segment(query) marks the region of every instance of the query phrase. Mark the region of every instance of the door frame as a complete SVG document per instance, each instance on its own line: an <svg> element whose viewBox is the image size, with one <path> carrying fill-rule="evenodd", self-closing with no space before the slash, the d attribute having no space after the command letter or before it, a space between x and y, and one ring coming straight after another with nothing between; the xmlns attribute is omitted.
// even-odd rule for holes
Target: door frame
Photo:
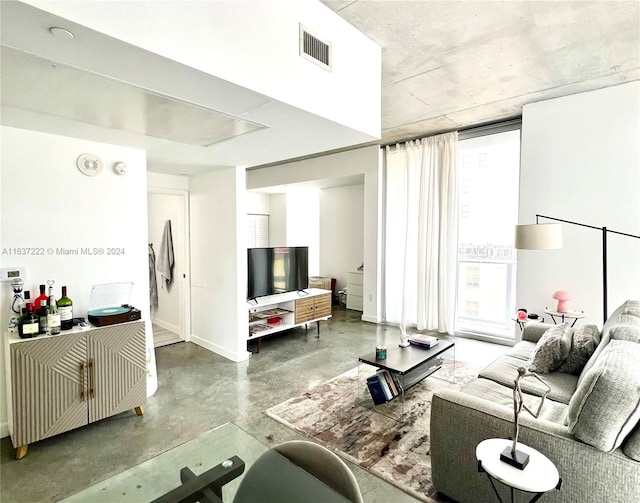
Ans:
<svg viewBox="0 0 640 503"><path fill-rule="evenodd" d="M179 244L182 248L185 264L183 276L180 280L179 287L179 299L181 300L182 334L182 340L189 342L191 339L191 292L190 269L190 231L189 208L189 190L152 187L148 187L147 194L179 196L181 200L182 212L182 217L184 224L184 230L185 238L183 243Z"/></svg>

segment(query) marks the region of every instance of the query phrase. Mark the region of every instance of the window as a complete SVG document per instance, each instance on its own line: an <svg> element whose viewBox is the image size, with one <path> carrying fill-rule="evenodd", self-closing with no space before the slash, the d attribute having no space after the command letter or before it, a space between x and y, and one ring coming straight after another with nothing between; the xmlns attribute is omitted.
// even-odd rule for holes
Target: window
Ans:
<svg viewBox="0 0 640 503"><path fill-rule="evenodd" d="M269 215L257 214L247 214L247 248L265 247L269 247Z"/></svg>
<svg viewBox="0 0 640 503"><path fill-rule="evenodd" d="M512 316L515 311L515 289L516 255L513 246L514 227L517 223L518 206L520 141L520 129L459 140L460 191L459 196L458 274L456 320L456 331L469 334L477 334L512 339L514 335Z"/></svg>
<svg viewBox="0 0 640 503"><path fill-rule="evenodd" d="M480 284L480 268L478 267L468 266L470 267L466 267L466 288L479 288Z"/></svg>

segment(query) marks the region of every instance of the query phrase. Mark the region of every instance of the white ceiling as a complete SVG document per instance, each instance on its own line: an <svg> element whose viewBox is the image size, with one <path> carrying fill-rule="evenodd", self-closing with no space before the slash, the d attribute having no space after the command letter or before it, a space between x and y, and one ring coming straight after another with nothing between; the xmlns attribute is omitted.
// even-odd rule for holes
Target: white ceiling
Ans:
<svg viewBox="0 0 640 503"><path fill-rule="evenodd" d="M255 166L318 153L374 140L372 136L139 48L24 3L1 1L0 6L2 52L1 93L3 125L143 149L147 152L149 171L174 174L196 174L228 166ZM50 27L61 27L74 34L73 38L53 36Z"/></svg>
<svg viewBox="0 0 640 503"><path fill-rule="evenodd" d="M199 173L227 165L254 166L307 156L342 146L370 144L372 138L259 94L148 53L72 23L65 24L77 35L72 41L55 38L47 30L61 19L24 4L2 1L2 124L146 149L150 170L169 173ZM640 78L640 2L636 1L414 1L328 0L322 2L382 47L382 143L388 143L520 116L524 104L614 85ZM204 148L190 145L186 138L167 140L171 131L152 132L143 128L151 113L165 113L150 98L166 98L165 108L194 103L213 120L218 111L263 127ZM114 114L95 106L102 85L109 89L108 102L130 104ZM207 141L215 136L215 125L208 131L188 130L188 140ZM312 140L305 131L320 131ZM99 116L101 121L86 122L90 116Z"/></svg>

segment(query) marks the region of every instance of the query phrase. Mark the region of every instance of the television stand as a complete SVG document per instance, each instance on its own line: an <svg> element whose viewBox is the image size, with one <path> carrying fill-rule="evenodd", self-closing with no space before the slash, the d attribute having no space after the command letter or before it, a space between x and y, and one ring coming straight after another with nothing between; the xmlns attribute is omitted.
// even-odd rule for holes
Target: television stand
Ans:
<svg viewBox="0 0 640 503"><path fill-rule="evenodd" d="M285 293L256 298L248 301L248 334L247 341L257 340L257 353L260 353L261 339L265 336L303 326L307 330L310 323L317 322L317 335L320 335L320 321L327 320L331 317L331 300L332 292L327 290L311 288L304 290L305 296L301 298L299 291Z"/></svg>

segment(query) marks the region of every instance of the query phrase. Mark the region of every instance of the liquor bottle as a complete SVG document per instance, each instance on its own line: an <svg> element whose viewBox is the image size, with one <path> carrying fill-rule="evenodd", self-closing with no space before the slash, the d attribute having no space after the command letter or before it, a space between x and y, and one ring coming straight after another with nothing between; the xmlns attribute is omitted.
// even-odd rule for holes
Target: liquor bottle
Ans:
<svg viewBox="0 0 640 503"><path fill-rule="evenodd" d="M20 338L32 338L37 336L39 332L39 318L34 314L33 309L32 303L30 301L26 303L25 313L21 316L18 327L19 333Z"/></svg>
<svg viewBox="0 0 640 503"><path fill-rule="evenodd" d="M30 291L24 291L24 301L25 305L23 309L23 313L25 312L27 303L31 303L30 296ZM33 309L33 305L32 303L32 307Z"/></svg>
<svg viewBox="0 0 640 503"><path fill-rule="evenodd" d="M48 329L47 318L49 313L48 300L44 299L40 301L40 306L36 312L39 319L39 334L44 334L51 335Z"/></svg>
<svg viewBox="0 0 640 503"><path fill-rule="evenodd" d="M62 296L57 302L57 307L60 315L61 323L61 330L70 330L73 326L73 309L72 307L73 303L71 299L67 296L67 286L62 286Z"/></svg>
<svg viewBox="0 0 640 503"><path fill-rule="evenodd" d="M48 300L48 298L46 294L45 295L45 290L46 286L44 284L40 284L42 285L39 285L40 294L33 302L33 306L36 311L40 308L42 299L43 300Z"/></svg>
<svg viewBox="0 0 640 503"><path fill-rule="evenodd" d="M52 291L49 297L48 305L47 322L48 330L51 335L59 335L61 330L61 318L60 314L58 310L56 301Z"/></svg>

